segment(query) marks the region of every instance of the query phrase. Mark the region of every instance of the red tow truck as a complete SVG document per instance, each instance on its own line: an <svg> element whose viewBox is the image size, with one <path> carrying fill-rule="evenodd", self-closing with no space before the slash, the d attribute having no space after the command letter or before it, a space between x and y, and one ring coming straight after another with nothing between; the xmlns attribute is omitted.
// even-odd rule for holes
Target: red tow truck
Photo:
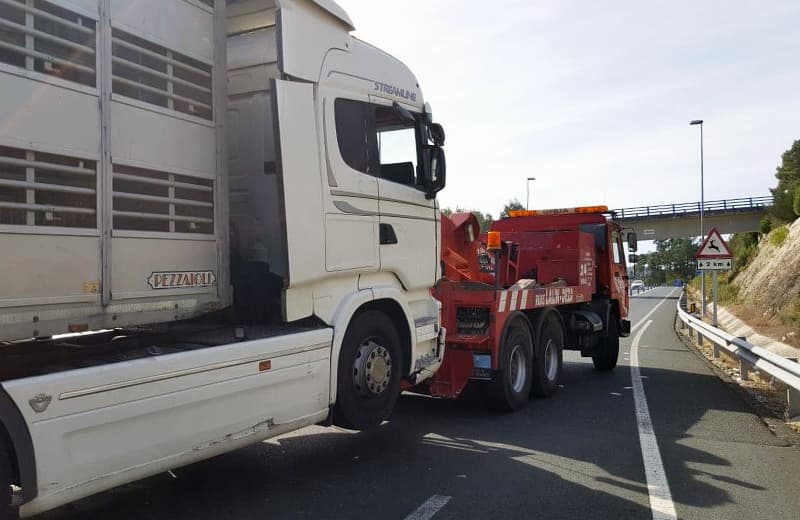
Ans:
<svg viewBox="0 0 800 520"><path fill-rule="evenodd" d="M615 222L605 205L554 210L512 211L510 217L494 222L489 232L482 236L477 218L467 212L442 217L442 254L443 276L432 292L442 303L442 324L447 329L446 349L443 364L427 387L431 395L446 398L458 398L469 381L483 381L493 407L511 411L524 407L531 395L548 396L557 389L562 367L563 349L580 351L583 356L592 358L596 369L609 372L618 364L619 338L630 335L628 277L622 241L623 228ZM635 251L636 235L630 232L627 237L630 248Z"/></svg>

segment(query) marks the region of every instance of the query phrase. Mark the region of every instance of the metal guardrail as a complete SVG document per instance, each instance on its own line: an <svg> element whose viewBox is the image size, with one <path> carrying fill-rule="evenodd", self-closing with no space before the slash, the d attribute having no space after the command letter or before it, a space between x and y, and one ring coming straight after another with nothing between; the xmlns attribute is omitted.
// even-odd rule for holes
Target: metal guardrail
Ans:
<svg viewBox="0 0 800 520"><path fill-rule="evenodd" d="M786 385L787 410L786 414L788 418L800 416L800 365L796 362L778 355L748 342L743 338L732 335L701 320L686 311L686 292L684 291L678 301L677 307L678 315L684 329L688 328L690 338L695 332L699 344L704 338L713 343L714 358L719 357L722 349L740 361L740 379L747 380L749 376L749 372L755 370L768 375Z"/></svg>
<svg viewBox="0 0 800 520"><path fill-rule="evenodd" d="M642 218L658 216L675 216L693 213L699 213L701 208L701 202L672 204L626 208L612 210L618 219L633 218ZM736 211L751 210L765 208L773 205L775 199L771 196L730 199L714 201L705 201L702 205L703 212Z"/></svg>

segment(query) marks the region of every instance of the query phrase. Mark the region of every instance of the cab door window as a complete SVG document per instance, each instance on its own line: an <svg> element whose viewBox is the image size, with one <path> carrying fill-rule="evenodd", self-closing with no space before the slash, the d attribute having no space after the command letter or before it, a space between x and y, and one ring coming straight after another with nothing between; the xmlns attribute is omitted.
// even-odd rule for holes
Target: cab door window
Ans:
<svg viewBox="0 0 800 520"><path fill-rule="evenodd" d="M418 134L416 121L410 121L402 118L389 107L375 106L375 126L377 145L377 153L380 175L382 179L410 186L419 186L418 171Z"/></svg>
<svg viewBox="0 0 800 520"><path fill-rule="evenodd" d="M614 231L612 237L613 243L612 247L613 251L614 263L617 264L622 264L622 258L624 258L622 246L620 233L618 231Z"/></svg>
<svg viewBox="0 0 800 520"><path fill-rule="evenodd" d="M347 165L357 171L393 182L414 187L421 185L421 177L418 173L419 155L418 139L420 134L418 119L411 121L394 112L392 108L349 99L339 98L335 100L335 113L336 133L340 155Z"/></svg>
<svg viewBox="0 0 800 520"><path fill-rule="evenodd" d="M341 157L348 166L359 172L371 175L377 175L377 146L375 142L374 117L372 105L359 101L340 98L335 100L335 119L337 140Z"/></svg>

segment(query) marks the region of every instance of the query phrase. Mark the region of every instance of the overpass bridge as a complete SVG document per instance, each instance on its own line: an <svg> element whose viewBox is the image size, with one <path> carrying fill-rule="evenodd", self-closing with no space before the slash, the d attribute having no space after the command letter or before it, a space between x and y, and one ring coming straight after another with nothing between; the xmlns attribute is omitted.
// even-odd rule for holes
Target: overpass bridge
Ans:
<svg viewBox="0 0 800 520"><path fill-rule="evenodd" d="M662 240L670 238L690 238L700 236L699 219L701 206L700 202L658 205L616 209L612 210L617 220L627 227L634 228L640 240ZM773 205L773 196L756 197L706 201L702 204L704 215L704 226L707 231L714 226L723 234L758 231L760 222L768 208Z"/></svg>

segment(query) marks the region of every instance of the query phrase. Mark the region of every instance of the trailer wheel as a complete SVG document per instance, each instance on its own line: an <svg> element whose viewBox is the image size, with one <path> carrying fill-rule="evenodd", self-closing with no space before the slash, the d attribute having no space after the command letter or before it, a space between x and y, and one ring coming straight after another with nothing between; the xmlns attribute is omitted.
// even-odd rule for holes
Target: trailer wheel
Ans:
<svg viewBox="0 0 800 520"><path fill-rule="evenodd" d="M551 312L543 322L540 328L537 345L539 349L538 355L534 361L534 377L532 387L532 394L537 397L546 397L551 395L557 390L563 363L564 331L559 319Z"/></svg>
<svg viewBox="0 0 800 520"><path fill-rule="evenodd" d="M349 325L345 334L339 358L338 370L337 399L333 412L333 423L344 428L356 430L364 430L377 427L391 414L400 393L403 359L399 336L391 319L380 311L368 310L357 315Z"/></svg>
<svg viewBox="0 0 800 520"><path fill-rule="evenodd" d="M10 520L18 518L16 509L12 505L12 494L13 474L11 464L11 460L6 447L0 441L0 520Z"/></svg>
<svg viewBox="0 0 800 520"><path fill-rule="evenodd" d="M610 371L614 369L617 364L619 352L619 325L617 317L613 313L610 317L608 325L608 335L604 340L598 344L596 352L592 359L596 369L602 371Z"/></svg>
<svg viewBox="0 0 800 520"><path fill-rule="evenodd" d="M505 411L516 411L526 405L529 399L532 375L532 341L529 327L525 321L518 319L509 325L500 353L500 370L495 371L491 383L489 395L492 408Z"/></svg>

